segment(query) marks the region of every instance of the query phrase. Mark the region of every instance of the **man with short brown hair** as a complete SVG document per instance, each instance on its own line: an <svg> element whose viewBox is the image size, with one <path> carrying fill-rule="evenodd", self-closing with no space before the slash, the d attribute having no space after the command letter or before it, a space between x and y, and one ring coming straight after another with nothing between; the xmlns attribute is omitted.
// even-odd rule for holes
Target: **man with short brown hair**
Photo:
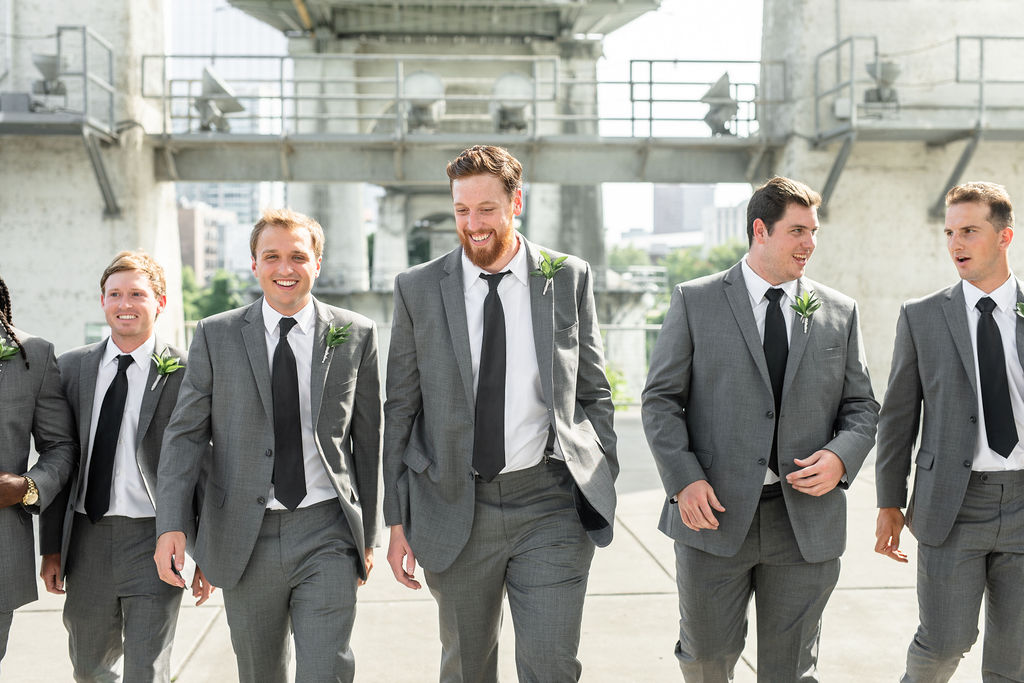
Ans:
<svg viewBox="0 0 1024 683"><path fill-rule="evenodd" d="M1024 681L1024 602L1021 579L1024 574L1024 413L1023 322L1024 287L1009 267L1008 250L1013 238L1013 208L1005 188L993 183L975 182L958 185L946 194L945 234L949 253L961 282L922 298L904 303L899 316L889 382L879 421L876 479L878 512L875 551L902 563L909 561L899 542L905 524L918 540L917 589L920 623L907 653L904 683L947 682L977 638L981 601L986 598L986 624L981 676L984 681ZM913 492L908 503L908 481L912 459L916 465Z"/></svg>

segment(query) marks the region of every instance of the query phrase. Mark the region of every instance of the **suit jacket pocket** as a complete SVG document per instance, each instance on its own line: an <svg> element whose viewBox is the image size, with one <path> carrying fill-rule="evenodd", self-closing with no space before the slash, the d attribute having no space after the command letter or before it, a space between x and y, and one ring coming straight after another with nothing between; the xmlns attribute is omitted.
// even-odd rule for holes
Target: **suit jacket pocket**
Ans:
<svg viewBox="0 0 1024 683"><path fill-rule="evenodd" d="M934 456L930 451L920 450L915 460L916 466L921 469L929 470L933 467L934 461Z"/></svg>
<svg viewBox="0 0 1024 683"><path fill-rule="evenodd" d="M822 360L826 360L840 358L844 355L845 350L843 346L838 345L834 345L823 348L820 348L815 351L815 356Z"/></svg>
<svg viewBox="0 0 1024 683"><path fill-rule="evenodd" d="M578 335L578 322L574 322L573 324L565 328L554 331L553 336L555 344L560 347L575 346Z"/></svg>
<svg viewBox="0 0 1024 683"><path fill-rule="evenodd" d="M413 448L407 448L403 456L403 461L410 469L418 474L422 473L432 464L431 460L418 450Z"/></svg>

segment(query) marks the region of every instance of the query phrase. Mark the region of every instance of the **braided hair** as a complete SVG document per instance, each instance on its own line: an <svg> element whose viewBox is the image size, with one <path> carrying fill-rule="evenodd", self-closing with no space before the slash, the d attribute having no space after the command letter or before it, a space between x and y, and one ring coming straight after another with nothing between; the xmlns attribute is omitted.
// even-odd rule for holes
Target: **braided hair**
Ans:
<svg viewBox="0 0 1024 683"><path fill-rule="evenodd" d="M8 288L2 278L0 278L0 324L8 337L15 343L25 364L26 370L30 367L24 347L18 338L12 326L12 307L10 295Z"/></svg>

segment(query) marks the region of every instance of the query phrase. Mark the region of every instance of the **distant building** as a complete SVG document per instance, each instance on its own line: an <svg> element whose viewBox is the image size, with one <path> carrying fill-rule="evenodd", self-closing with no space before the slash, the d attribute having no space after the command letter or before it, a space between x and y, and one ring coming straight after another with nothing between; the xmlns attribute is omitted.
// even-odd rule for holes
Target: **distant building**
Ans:
<svg viewBox="0 0 1024 683"><path fill-rule="evenodd" d="M747 239L746 228L746 216L747 200L731 207L705 207L701 216L701 222L703 237L702 253L706 256L712 248L723 244L738 242L746 243Z"/></svg>
<svg viewBox="0 0 1024 683"><path fill-rule="evenodd" d="M705 208L714 207L715 185L674 184L653 184L653 232L657 234L685 232L699 232L702 228L702 213Z"/></svg>
<svg viewBox="0 0 1024 683"><path fill-rule="evenodd" d="M178 205L178 223L181 246L182 265L191 267L195 274L198 286L204 286L215 273L226 265L222 255L227 253L224 242L239 224L238 218L233 212L212 207L202 202L192 202L183 198Z"/></svg>

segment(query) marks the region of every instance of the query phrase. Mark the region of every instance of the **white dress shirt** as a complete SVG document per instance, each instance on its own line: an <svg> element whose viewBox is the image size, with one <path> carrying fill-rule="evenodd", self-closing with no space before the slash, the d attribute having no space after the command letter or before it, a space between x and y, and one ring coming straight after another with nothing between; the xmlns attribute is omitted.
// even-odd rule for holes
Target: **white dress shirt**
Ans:
<svg viewBox="0 0 1024 683"><path fill-rule="evenodd" d="M301 425L302 448L305 480L307 493L298 507L307 507L332 498L336 498L337 494L326 472L316 447L311 410L312 359L315 333L316 314L312 299L292 317L296 322L286 337L295 358L298 381L299 409ZM262 311L265 329L269 368L272 377L273 371L273 358L280 336L279 322L284 316L272 308L264 298L262 304ZM276 499L272 485L266 508L276 510L288 509Z"/></svg>
<svg viewBox="0 0 1024 683"><path fill-rule="evenodd" d="M765 321L769 300L765 295L768 289L775 287L783 290L784 296L779 302L784 319L788 343L791 339L794 312L790 306L795 303L798 287L797 280L793 280L776 285L772 285L759 276L749 265L746 256L741 260L744 279L757 327L759 337L763 345ZM764 481L765 485L780 481L780 477L768 469Z"/></svg>
<svg viewBox="0 0 1024 683"><path fill-rule="evenodd" d="M1007 281L991 293L985 293L967 281L962 281L974 362L978 408L977 420L978 436L972 467L973 471L999 471L1024 469L1024 399L1021 394L1024 383L1024 373L1019 359L1016 342L1016 297L1017 293L1016 278L1011 274ZM992 314L1000 333L1006 366L1011 405L1019 441L1006 459L988 447L977 353L977 328L981 313L976 307L977 301L986 296L990 297L997 305Z"/></svg>
<svg viewBox="0 0 1024 683"><path fill-rule="evenodd" d="M517 233L518 246L516 254L506 268L511 273L501 279L497 290L504 312L506 335L505 426L505 466L502 472L509 472L532 467L542 460L549 433L549 419L541 383L533 330L528 265L522 240ZM474 395L478 381L483 331L483 303L489 291L489 284L479 276L487 272L470 262L463 251L462 260L464 283L464 293L472 361ZM556 454L560 452L556 443Z"/></svg>
<svg viewBox="0 0 1024 683"><path fill-rule="evenodd" d="M115 452L109 505L106 515L139 518L155 517L155 509L138 465L136 454L136 436L141 406L145 392L149 390L147 383L155 345L155 338L152 336L130 354L134 361L126 370L128 390ZM104 397L117 373L117 357L124 353L109 336L98 368L93 399L89 438L88 457L84 458L84 475L81 480L81 490L76 503L75 511L86 515L85 503L88 486L88 476L93 444Z"/></svg>

